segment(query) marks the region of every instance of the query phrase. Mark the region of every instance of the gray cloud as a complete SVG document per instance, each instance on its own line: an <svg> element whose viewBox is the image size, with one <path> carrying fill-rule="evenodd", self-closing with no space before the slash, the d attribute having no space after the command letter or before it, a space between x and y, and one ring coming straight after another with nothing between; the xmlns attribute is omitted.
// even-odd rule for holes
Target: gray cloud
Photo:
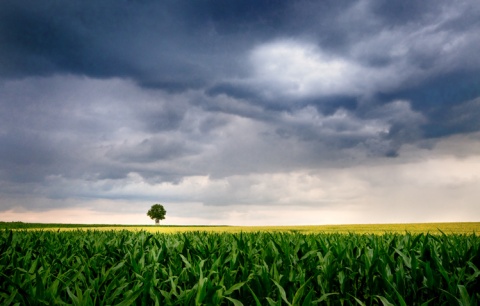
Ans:
<svg viewBox="0 0 480 306"><path fill-rule="evenodd" d="M343 169L360 165L408 163L419 158L404 152L422 152L454 137L474 134L480 130L477 118L480 111L480 60L477 54L480 47L480 6L474 1L425 1L408 4L402 1L247 1L235 2L149 1L58 2L57 1L2 1L0 7L0 195L40 197L28 207L48 207L48 198L61 199L136 199L151 200L160 195L149 190L145 196L138 180L150 186L189 186L198 192L182 197L169 191L161 195L173 201L203 202L215 205L285 202L292 194L277 197L265 191L270 185L281 191L289 179L260 183L261 178L274 180L273 175L313 171L318 178L323 169ZM0 202L0 211L18 206L18 201ZM301 200L308 206L317 203L306 195ZM202 185L205 179L203 191L189 185L193 181ZM250 185L262 186L249 197ZM332 202L334 191L329 192L328 203ZM235 200L229 201L227 194L234 195ZM326 184L319 177L315 184Z"/></svg>

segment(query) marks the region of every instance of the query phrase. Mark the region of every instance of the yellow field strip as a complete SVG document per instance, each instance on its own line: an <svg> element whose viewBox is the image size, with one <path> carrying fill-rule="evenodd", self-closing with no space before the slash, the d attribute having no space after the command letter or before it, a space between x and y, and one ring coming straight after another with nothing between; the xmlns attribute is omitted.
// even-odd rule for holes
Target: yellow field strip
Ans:
<svg viewBox="0 0 480 306"><path fill-rule="evenodd" d="M98 230L102 231L119 230L123 230L138 231L143 230L154 233L176 233L198 231L221 233L225 232L229 233L250 232L295 232L307 234L308 233L339 233L346 234L350 233L365 234L403 233L422 233L439 234L443 232L446 234L480 234L480 222L465 222L461 223L420 223L398 224L364 224L342 225L321 225L299 226L201 226L177 226L142 226L134 227L130 226L126 227L117 226L107 227L52 228L42 230L66 231L71 230Z"/></svg>

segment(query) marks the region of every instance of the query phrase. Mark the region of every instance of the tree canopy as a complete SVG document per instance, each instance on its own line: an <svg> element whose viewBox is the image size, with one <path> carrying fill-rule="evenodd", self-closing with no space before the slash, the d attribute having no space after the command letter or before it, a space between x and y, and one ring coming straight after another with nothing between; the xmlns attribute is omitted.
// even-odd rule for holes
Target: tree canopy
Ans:
<svg viewBox="0 0 480 306"><path fill-rule="evenodd" d="M159 221L165 219L166 211L164 207L160 204L154 204L147 213L147 214L151 219L155 220L155 224L159 224Z"/></svg>

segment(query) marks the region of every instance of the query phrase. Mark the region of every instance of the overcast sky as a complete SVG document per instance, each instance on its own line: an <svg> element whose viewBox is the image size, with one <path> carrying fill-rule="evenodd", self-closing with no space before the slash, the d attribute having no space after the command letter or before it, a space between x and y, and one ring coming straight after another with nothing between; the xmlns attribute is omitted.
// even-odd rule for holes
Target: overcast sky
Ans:
<svg viewBox="0 0 480 306"><path fill-rule="evenodd" d="M480 221L480 4L477 0L457 1L256 1L117 1L41 1L6 0L0 2L0 221L152 224L146 213L153 203L162 203L168 212L163 224L225 224L240 225L317 224L460 221Z"/></svg>

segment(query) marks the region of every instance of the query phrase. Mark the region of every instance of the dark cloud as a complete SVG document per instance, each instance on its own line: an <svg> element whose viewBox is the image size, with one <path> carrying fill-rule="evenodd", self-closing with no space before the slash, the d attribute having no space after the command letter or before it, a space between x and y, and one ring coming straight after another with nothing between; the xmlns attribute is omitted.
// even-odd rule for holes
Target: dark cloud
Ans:
<svg viewBox="0 0 480 306"><path fill-rule="evenodd" d="M5 179L20 182L42 181L44 177L42 175L46 167L53 165L56 161L55 150L52 149L42 136L33 133L29 134L25 133L1 135L0 140L1 145L0 152L0 164L2 169L1 174Z"/></svg>
<svg viewBox="0 0 480 306"><path fill-rule="evenodd" d="M228 1L220 3L214 2L167 1L163 2L107 1L99 3L72 1L67 4L54 1L7 1L2 4L0 27L0 53L4 61L0 74L6 77L19 77L35 75L51 75L57 73L71 73L100 78L117 77L131 78L145 87L162 88L175 92L208 84L211 78L240 72L238 58L239 52L245 51L258 41L250 40L257 35L265 36L276 28L288 11L280 1L274 3L250 1L239 3Z"/></svg>
<svg viewBox="0 0 480 306"><path fill-rule="evenodd" d="M459 133L472 132L477 130L476 125L470 120L455 120L454 117L469 118L470 114L478 112L478 105L470 102L480 96L480 78L477 73L467 72L459 72L435 77L423 83L404 91L397 92L386 95L379 95L380 99L388 101L397 98L409 100L413 109L423 114L428 119L422 126L424 137L441 137ZM461 110L465 110L465 114L460 114Z"/></svg>
<svg viewBox="0 0 480 306"><path fill-rule="evenodd" d="M480 6L474 0L453 3L446 1L230 1L32 1L1 1L0 9L0 192L37 193L56 198L79 197L127 197L119 191L124 183L139 178L152 184L163 183L179 184L188 177L203 176L219 179L234 176L374 163L387 157L400 159L403 146L439 141L453 135L474 133L480 130L478 122L480 89ZM83 186L77 193L73 186L75 182ZM55 188L56 184L64 186L64 192Z"/></svg>
<svg viewBox="0 0 480 306"><path fill-rule="evenodd" d="M428 127L426 136L438 138L444 136L454 134L466 134L476 132L480 129L480 124L478 119L480 114L480 98L476 98L476 99L455 105L451 107L437 110L434 115L436 120L435 123Z"/></svg>
<svg viewBox="0 0 480 306"><path fill-rule="evenodd" d="M437 1L433 0L416 2L394 1L387 1L377 0L371 2L369 5L373 15L377 16L384 24L388 24L392 27L403 26L410 23L419 24L427 23L435 20L447 3L444 1Z"/></svg>
<svg viewBox="0 0 480 306"><path fill-rule="evenodd" d="M359 55L352 54L352 48L362 41L368 41L388 30L403 40L407 49L406 58L412 65L424 69L433 67L444 55L437 49L449 41L434 43L428 48L416 43L415 39L440 37L448 34L453 37L472 32L478 25L478 7L468 2L462 5L452 6L445 2L406 3L402 1L371 1L347 2L333 1L311 2L267 1L217 2L165 1L161 2L107 1L97 3L73 1L66 4L53 1L7 1L2 4L0 27L0 53L4 61L0 73L5 77L16 77L70 73L102 78L115 77L131 78L143 87L160 88L175 92L212 85L208 90L212 95L226 91L239 97L251 97L256 90L250 86L233 86L223 80L248 74L245 53L259 44L281 38L292 38L312 41L326 51L347 57L358 57L364 64L376 66L390 66L400 59L389 50L389 41L371 43L376 50L367 47L365 54ZM475 59L472 53L469 58Z"/></svg>
<svg viewBox="0 0 480 306"><path fill-rule="evenodd" d="M122 162L147 163L162 160L171 160L175 157L178 158L195 152L187 147L181 140L168 139L157 137L155 138L150 138L142 140L141 142L130 145L124 145L117 147L112 147L107 151L106 156Z"/></svg>
<svg viewBox="0 0 480 306"><path fill-rule="evenodd" d="M217 83L206 91L206 94L210 96L217 96L223 94L233 97L237 99L241 99L252 103L259 102L257 97L256 92L247 86L241 86L231 83Z"/></svg>

